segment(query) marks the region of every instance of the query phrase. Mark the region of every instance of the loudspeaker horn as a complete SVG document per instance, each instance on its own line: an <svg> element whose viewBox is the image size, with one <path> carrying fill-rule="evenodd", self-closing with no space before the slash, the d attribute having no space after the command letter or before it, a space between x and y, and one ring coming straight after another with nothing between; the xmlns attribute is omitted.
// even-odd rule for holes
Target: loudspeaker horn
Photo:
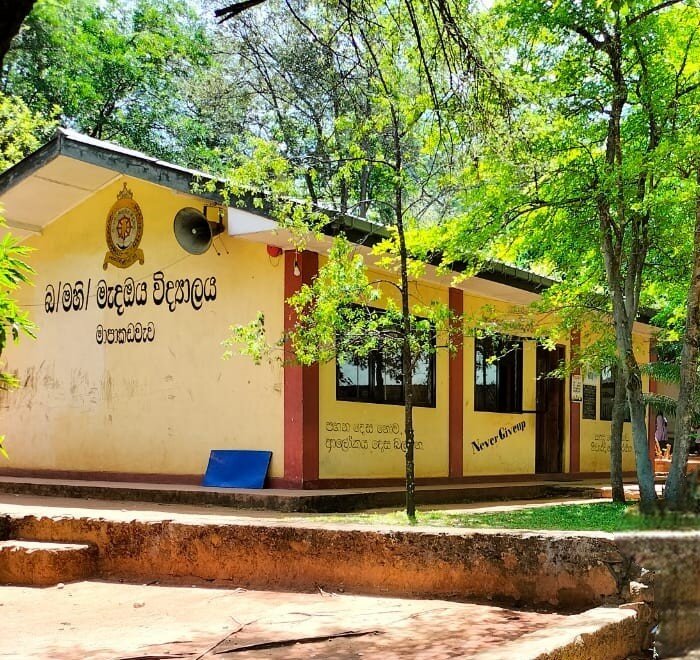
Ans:
<svg viewBox="0 0 700 660"><path fill-rule="evenodd" d="M173 228L176 239L180 246L187 252L194 255L204 254L212 244L213 238L224 231L224 225L220 213L219 222L209 221L206 216L206 206L203 213L193 207L186 207L179 210L174 219Z"/></svg>

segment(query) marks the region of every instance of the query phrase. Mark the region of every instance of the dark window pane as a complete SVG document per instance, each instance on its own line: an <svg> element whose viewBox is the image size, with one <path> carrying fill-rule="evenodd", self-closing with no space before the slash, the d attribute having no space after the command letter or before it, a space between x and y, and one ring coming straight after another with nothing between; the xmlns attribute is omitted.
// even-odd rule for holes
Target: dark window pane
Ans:
<svg viewBox="0 0 700 660"><path fill-rule="evenodd" d="M336 369L336 391L338 399L354 399L357 397L358 375L358 368L356 363L350 362L337 362Z"/></svg>
<svg viewBox="0 0 700 660"><path fill-rule="evenodd" d="M522 408L522 340L505 337L486 337L475 340L475 410L493 412L520 412Z"/></svg>
<svg viewBox="0 0 700 660"><path fill-rule="evenodd" d="M358 373L357 380L358 384L357 397L360 400L364 400L368 399L370 391L369 369L368 360L358 360Z"/></svg>
<svg viewBox="0 0 700 660"><path fill-rule="evenodd" d="M385 348L383 352L377 355L378 360L381 365L383 377L383 387L380 393L380 401L388 403L394 403L398 404L403 403L403 382L401 373L402 367L402 362L400 353L398 349Z"/></svg>
<svg viewBox="0 0 700 660"><path fill-rule="evenodd" d="M615 382L614 375L611 368L605 367L601 373L601 394L600 419L604 421L611 421L612 417L614 402ZM629 422L631 419L629 405L626 404L625 418L624 421Z"/></svg>
<svg viewBox="0 0 700 660"><path fill-rule="evenodd" d="M417 362L413 375L413 397L414 405L421 406L429 406L434 405L433 399L434 385L433 381L434 373L434 369L432 357L421 357Z"/></svg>
<svg viewBox="0 0 700 660"><path fill-rule="evenodd" d="M338 360L336 367L336 399L343 400L392 404L404 404L401 350L399 341L391 340L385 346L383 350L373 350L366 357L347 360ZM433 355L418 358L413 376L413 401L416 406L435 407L435 361Z"/></svg>

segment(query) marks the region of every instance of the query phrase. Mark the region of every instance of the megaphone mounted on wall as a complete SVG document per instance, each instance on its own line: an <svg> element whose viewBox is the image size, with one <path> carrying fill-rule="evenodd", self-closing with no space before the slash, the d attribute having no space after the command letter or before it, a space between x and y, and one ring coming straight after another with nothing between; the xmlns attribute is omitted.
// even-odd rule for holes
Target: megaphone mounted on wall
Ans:
<svg viewBox="0 0 700 660"><path fill-rule="evenodd" d="M223 208L216 206L204 206L203 212L191 207L182 208L174 217L173 228L176 239L182 249L190 254L197 255L204 254L210 247L214 238L223 232L225 228L223 221ZM210 208L218 208L218 222L213 222L208 219L206 211Z"/></svg>

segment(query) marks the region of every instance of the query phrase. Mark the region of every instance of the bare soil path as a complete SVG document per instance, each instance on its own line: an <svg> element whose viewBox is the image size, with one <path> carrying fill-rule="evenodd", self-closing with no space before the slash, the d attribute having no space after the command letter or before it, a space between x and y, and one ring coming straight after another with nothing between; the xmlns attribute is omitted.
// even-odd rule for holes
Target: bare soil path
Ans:
<svg viewBox="0 0 700 660"><path fill-rule="evenodd" d="M223 658L340 658L380 658L387 660L395 658L473 658L542 628L566 621L564 616L445 601L365 597L321 592L309 594L111 583L87 581L44 589L0 586L0 659L51 658L55 660L101 660L159 658Z"/></svg>

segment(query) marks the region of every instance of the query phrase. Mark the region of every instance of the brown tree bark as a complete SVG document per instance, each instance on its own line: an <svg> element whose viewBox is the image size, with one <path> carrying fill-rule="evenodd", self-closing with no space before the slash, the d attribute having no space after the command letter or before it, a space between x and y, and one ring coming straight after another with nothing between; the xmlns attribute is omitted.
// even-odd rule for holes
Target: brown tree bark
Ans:
<svg viewBox="0 0 700 660"><path fill-rule="evenodd" d="M697 186L695 216L693 264L692 278L688 289L686 322L681 357L679 396L676 415L676 430L671 464L665 490L666 501L671 509L684 509L688 503L687 480L687 464L694 413L694 404L695 394L698 384L698 358L700 350L700 165L698 165L696 175Z"/></svg>
<svg viewBox="0 0 700 660"><path fill-rule="evenodd" d="M399 245L402 317L403 321L402 336L402 374L404 397L405 457L406 481L406 512L409 520L415 520L416 513L415 492L415 458L414 454L415 442L413 419L413 359L410 341L412 329L411 324L409 298L408 255L405 236L403 200L403 171L401 136L401 129L397 112L392 110L394 154L395 194L394 211Z"/></svg>
<svg viewBox="0 0 700 660"><path fill-rule="evenodd" d="M3 64L4 58L10 48L12 40L18 33L24 20L32 10L36 0L0 0L0 68Z"/></svg>
<svg viewBox="0 0 700 660"><path fill-rule="evenodd" d="M643 398L641 374L632 346L632 327L638 311L642 272L648 248L647 224L644 216L636 214L627 207L622 173L623 159L621 133L621 118L627 99L628 92L623 70L623 55L620 17L618 13L615 29L606 42L599 44L608 57L613 88L607 129L605 161L613 183L611 190L600 190L598 197L598 211L602 251L611 299L618 357L621 361L621 372L631 413L632 435L640 497L640 509L644 512L651 512L655 509L656 499L653 468L648 453L646 419L646 406ZM623 273L623 257L626 230L630 236L629 260Z"/></svg>

